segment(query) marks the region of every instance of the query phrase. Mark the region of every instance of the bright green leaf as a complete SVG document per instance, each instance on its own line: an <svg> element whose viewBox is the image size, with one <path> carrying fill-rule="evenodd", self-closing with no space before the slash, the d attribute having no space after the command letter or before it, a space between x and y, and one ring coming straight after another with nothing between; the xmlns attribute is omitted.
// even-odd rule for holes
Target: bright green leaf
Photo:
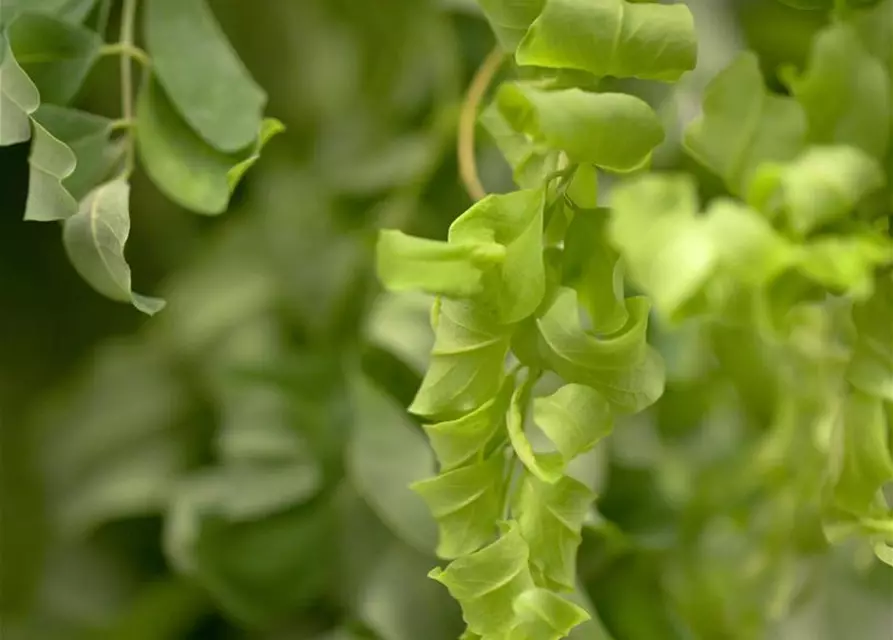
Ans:
<svg viewBox="0 0 893 640"><path fill-rule="evenodd" d="M92 67L98 58L103 42L99 35L90 30L47 15L29 12L21 15L9 25L7 32L10 46L18 62L37 87L42 101L57 104L66 104L76 96Z"/></svg>
<svg viewBox="0 0 893 640"><path fill-rule="evenodd" d="M881 399L869 396L853 389L846 401L832 450L832 462L834 474L833 494L836 504L841 508L855 514L866 513L883 484L893 479L893 454L891 450L890 433Z"/></svg>
<svg viewBox="0 0 893 640"><path fill-rule="evenodd" d="M873 57L865 47L856 28L845 23L836 23L822 30L814 39L808 67L801 76L789 68L783 70L782 77L804 109L808 121L810 138L816 143L853 145L879 161L884 159L888 149L890 134L891 92L890 77L882 62Z"/></svg>
<svg viewBox="0 0 893 640"><path fill-rule="evenodd" d="M255 130L254 149L240 154L224 154L205 144L187 125L175 111L161 87L155 82L149 82L142 92L138 101L136 130L139 154L146 172L158 188L173 201L188 209L205 214L219 214L226 210L234 187L244 172L256 159L261 147L270 137L283 129L273 121L265 121Z"/></svg>
<svg viewBox="0 0 893 640"><path fill-rule="evenodd" d="M887 275L878 279L874 294L868 301L854 306L853 318L857 331L857 340L849 366L847 377L851 384L864 393L876 396L893 403L893 277Z"/></svg>
<svg viewBox="0 0 893 640"><path fill-rule="evenodd" d="M448 559L461 557L474 551L491 541L496 532L497 522L501 515L502 507L504 460L499 453L484 461L474 463L413 484L412 489L424 499L439 525L439 542L437 548L437 556Z"/></svg>
<svg viewBox="0 0 893 640"><path fill-rule="evenodd" d="M505 421L505 415L512 392L512 380L508 379L496 397L489 400L473 411L457 419L423 426L425 431L436 454L442 471L451 470L469 461L472 457L481 452Z"/></svg>
<svg viewBox="0 0 893 640"><path fill-rule="evenodd" d="M580 324L576 293L572 289L560 288L551 306L537 322L548 360L556 372L567 381L588 385L600 391L611 404L624 411L636 412L650 405L662 394L664 385L664 370L661 358L644 342L650 307L648 300L640 297L627 299L627 306L630 316L629 322L620 332L604 338L598 338L586 332Z"/></svg>
<svg viewBox="0 0 893 640"><path fill-rule="evenodd" d="M66 220L63 233L65 248L71 262L80 275L97 291L114 300L131 303L142 312L151 315L164 308L164 301L135 294L131 288L131 271L124 257L124 249L130 230L129 200L130 186L126 181L117 180L98 187L87 196L81 204L77 214Z"/></svg>
<svg viewBox="0 0 893 640"><path fill-rule="evenodd" d="M500 111L498 101L494 101L483 110L479 118L481 124L493 140L513 171L513 178L516 184L524 189L539 187L548 175L556 170L559 153L543 142L535 142L523 133L515 130Z"/></svg>
<svg viewBox="0 0 893 640"><path fill-rule="evenodd" d="M864 299L871 295L874 285L874 272L876 268L893 262L893 245L882 236L862 235L821 237L800 247L797 262L798 269L806 276L816 282L836 292L845 292L857 299Z"/></svg>
<svg viewBox="0 0 893 640"><path fill-rule="evenodd" d="M525 433L525 425L532 387L536 381L536 377L529 377L515 391L512 397L507 419L507 428L511 444L518 458L531 473L543 481L549 483L555 483L562 477L566 463L559 452L536 452Z"/></svg>
<svg viewBox="0 0 893 640"><path fill-rule="evenodd" d="M793 159L802 150L807 128L806 117L798 103L792 98L773 95L765 88L756 55L748 52L740 54L734 62L712 80L705 91L702 116L690 124L685 134L684 144L689 153L700 163L721 177L734 195L745 195L755 172L762 163L770 161L784 162Z"/></svg>
<svg viewBox="0 0 893 640"><path fill-rule="evenodd" d="M423 416L441 416L455 418L473 411L496 395L502 383L505 359L509 348L510 334L504 327L495 326L488 318L483 318L467 303L443 299L435 305L435 342L431 354L431 364L409 409L413 413Z"/></svg>
<svg viewBox="0 0 893 640"><path fill-rule="evenodd" d="M576 578L577 550L582 540L581 529L595 496L585 485L567 476L552 484L544 482L531 475L526 474L512 503L513 517L518 521L520 532L529 545L531 566L535 568L534 577L545 581L543 586L564 590L573 590Z"/></svg>
<svg viewBox="0 0 893 640"><path fill-rule="evenodd" d="M518 45L524 37L530 25L542 10L547 0L480 0L480 5L485 15L489 21L503 49L509 52L514 52Z"/></svg>
<svg viewBox="0 0 893 640"><path fill-rule="evenodd" d="M542 13L533 23L517 51L516 58L519 65L587 71L597 76L632 77L674 82L685 72L694 68L697 56L697 46L691 12L682 4L635 4L622 0L548 0Z"/></svg>
<svg viewBox="0 0 893 640"><path fill-rule="evenodd" d="M566 153L570 161L590 164L613 171L624 172L639 168L648 161L654 148L664 140L664 133L657 116L648 104L635 96L619 93L591 93L576 88L552 91L544 91L517 83L506 83L500 88L497 99L500 110L515 129Z"/></svg>
<svg viewBox="0 0 893 640"><path fill-rule="evenodd" d="M857 148L848 146L823 147L813 146L788 165L769 164L762 167L756 172L751 191L754 206L772 213L779 208L784 213L789 225L798 235L803 236L823 225L840 219L849 214L862 198L884 186L885 175L877 162Z"/></svg>
<svg viewBox="0 0 893 640"><path fill-rule="evenodd" d="M145 35L148 49L153 61L153 70L177 111L205 142L220 151L230 153L244 149L254 142L261 128L263 111L267 101L267 95L254 81L234 50L204 0L153 0L145 6Z"/></svg>
<svg viewBox="0 0 893 640"><path fill-rule="evenodd" d="M450 243L409 236L397 230L382 230L379 234L377 248L377 273L384 286L393 291L419 290L436 295L460 298L467 298L483 292L483 275L487 269L498 266L505 260L506 250L501 244L494 242L482 242Z"/></svg>
<svg viewBox="0 0 893 640"><path fill-rule="evenodd" d="M435 470L433 456L422 436L408 419L402 408L386 396L369 381L363 378L354 381L353 400L357 415L346 453L347 472L358 492L387 526L404 541L423 553L433 553L437 539L437 528L424 502L408 486L427 477Z"/></svg>
<svg viewBox="0 0 893 640"><path fill-rule="evenodd" d="M560 640L567 637L571 630L590 619L589 614L579 606L546 589L535 588L521 594L514 600L514 610L520 621L518 625L509 636L509 640Z"/></svg>
<svg viewBox="0 0 893 640"><path fill-rule="evenodd" d="M550 396L536 398L533 402L533 413L534 421L556 447L566 462L590 450L613 430L613 420L610 406L603 396L590 387L578 384L568 384L563 386Z"/></svg>
<svg viewBox="0 0 893 640"><path fill-rule="evenodd" d="M543 245L542 235L543 225L544 190L538 189L514 192L506 195L498 194L490 195L474 205L453 222L449 231L449 244L459 246L477 243L482 247L480 261L491 262L501 254L490 247L494 242L504 247L504 256L497 268L483 273L483 292L474 302L489 310L497 322L507 325L518 322L531 315L539 305L545 293L545 268L542 257Z"/></svg>
<svg viewBox="0 0 893 640"><path fill-rule="evenodd" d="M625 300L624 273L624 263L608 239L609 209L587 209L576 212L564 238L563 271L564 283L577 291L579 303L587 310L593 332L601 334L609 334L618 331L626 324L628 317Z"/></svg>
<svg viewBox="0 0 893 640"><path fill-rule="evenodd" d="M485 637L509 632L517 623L514 605L516 597L534 586L528 565L529 550L516 525L512 523L499 539L481 550L452 562L445 570L435 569L429 576L445 585L451 594L461 605L464 619L470 631Z"/></svg>

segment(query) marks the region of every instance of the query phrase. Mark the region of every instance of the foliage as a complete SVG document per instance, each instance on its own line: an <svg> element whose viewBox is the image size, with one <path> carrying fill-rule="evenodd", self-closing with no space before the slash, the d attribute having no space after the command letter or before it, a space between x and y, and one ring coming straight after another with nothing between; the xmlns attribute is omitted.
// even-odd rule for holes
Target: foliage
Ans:
<svg viewBox="0 0 893 640"><path fill-rule="evenodd" d="M4 176L4 229L0 239L0 494L0 636L12 638L255 638L263 640L560 640L886 638L893 591L893 372L893 191L890 186L893 1L681 0L316 0L229 3L204 0L0 0L0 176Z"/></svg>

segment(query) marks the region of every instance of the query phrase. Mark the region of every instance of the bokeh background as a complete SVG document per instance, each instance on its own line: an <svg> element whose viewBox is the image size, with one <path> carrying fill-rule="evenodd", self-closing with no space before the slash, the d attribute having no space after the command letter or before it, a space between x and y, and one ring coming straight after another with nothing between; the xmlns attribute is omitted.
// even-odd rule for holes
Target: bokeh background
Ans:
<svg viewBox="0 0 893 640"><path fill-rule="evenodd" d="M454 137L465 85L495 41L471 0L214 0L215 14L289 130L271 143L223 216L209 219L180 211L137 175L128 255L139 291L161 293L170 305L153 320L98 296L68 265L55 226L21 222L27 181L26 147L0 149L0 632L1 640L256 640L456 640L462 627L457 608L426 573L434 564L432 522L405 484L430 472L431 458L418 427L403 412L424 370L431 339L425 299L384 295L377 286L372 261L376 228L397 226L420 235L443 237L449 222L471 204L457 177ZM893 576L855 552L753 525L761 505L731 503L739 483L758 474L743 453L773 406L772 368L741 335L710 337L723 362L722 377L711 368L698 330L656 338L671 366L668 394L656 409L618 430L606 447L586 460L604 521L587 527L580 562L581 577L598 619L574 632L577 640L750 640L890 640L893 636ZM670 133L656 164L699 172L707 192L718 187L678 152L678 130L697 109L703 84L744 45L758 51L771 80L780 64L802 62L821 16L786 9L772 0L691 0L701 38L700 66L677 88L641 89L661 112ZM78 102L90 110L115 116L118 100L115 61L99 63ZM478 148L482 180L492 192L511 189L509 170L481 131ZM789 521L797 508L770 501Z"/></svg>

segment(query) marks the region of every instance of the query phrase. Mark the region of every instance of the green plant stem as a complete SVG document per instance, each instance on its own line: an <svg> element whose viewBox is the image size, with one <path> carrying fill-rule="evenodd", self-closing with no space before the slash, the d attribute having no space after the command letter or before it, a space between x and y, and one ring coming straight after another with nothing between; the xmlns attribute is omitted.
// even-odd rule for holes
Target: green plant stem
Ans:
<svg viewBox="0 0 893 640"><path fill-rule="evenodd" d="M145 67L149 66L151 61L147 53L140 48L133 45L126 45L122 42L105 44L100 50L100 55L107 56L120 56L131 59L136 61Z"/></svg>
<svg viewBox="0 0 893 640"><path fill-rule="evenodd" d="M137 0L123 0L120 34L120 43L122 53L120 61L122 119L131 122L134 118L134 93L132 65L132 52L136 50L134 43L134 35L137 6ZM133 134L127 136L124 175L128 177L133 172L135 165L135 140ZM144 57L147 62L148 57Z"/></svg>
<svg viewBox="0 0 893 640"><path fill-rule="evenodd" d="M502 65L507 54L497 46L485 59L477 71L470 85L461 109L458 136L458 154L460 175L466 190L471 198L476 201L483 199L487 194L479 178L475 154L475 131L479 107L496 74Z"/></svg>

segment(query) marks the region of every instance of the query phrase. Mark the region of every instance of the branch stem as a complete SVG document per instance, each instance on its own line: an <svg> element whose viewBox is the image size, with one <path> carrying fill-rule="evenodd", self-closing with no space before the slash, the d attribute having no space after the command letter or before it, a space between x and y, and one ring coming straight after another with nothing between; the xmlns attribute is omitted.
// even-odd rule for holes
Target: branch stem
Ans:
<svg viewBox="0 0 893 640"><path fill-rule="evenodd" d="M507 55L497 46L485 59L477 71L470 85L462 106L458 131L458 155L460 176L467 192L472 199L476 201L483 199L487 194L481 182L478 172L475 154L475 131L478 112L486 92L503 63Z"/></svg>
<svg viewBox="0 0 893 640"><path fill-rule="evenodd" d="M132 63L134 58L140 60L145 66L148 62L148 56L142 56L134 55L138 50L134 43L134 36L137 7L137 0L123 0L119 44L122 53L120 61L121 105L123 121L134 121L134 89ZM124 175L129 177L135 166L135 141L132 133L126 138L125 164Z"/></svg>

